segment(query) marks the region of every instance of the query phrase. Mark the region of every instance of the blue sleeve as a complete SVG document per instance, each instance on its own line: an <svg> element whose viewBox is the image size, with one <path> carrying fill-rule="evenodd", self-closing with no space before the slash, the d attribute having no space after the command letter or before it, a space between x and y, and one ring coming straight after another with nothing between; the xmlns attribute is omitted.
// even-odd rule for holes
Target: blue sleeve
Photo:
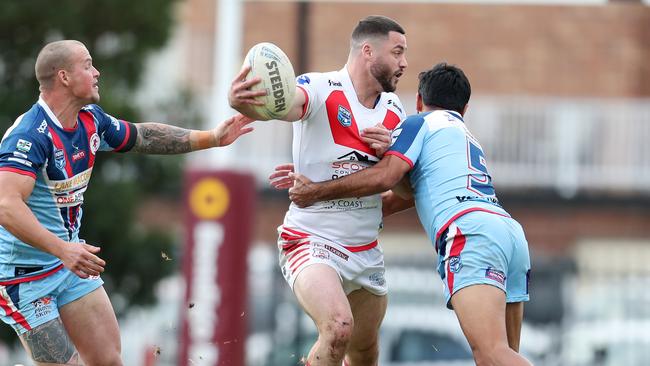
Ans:
<svg viewBox="0 0 650 366"><path fill-rule="evenodd" d="M44 134L29 131L27 132L19 132L15 131L10 133L4 138L0 144L0 171L9 171L24 175L32 176L35 180L38 172L43 166L47 158L48 150L47 139Z"/></svg>
<svg viewBox="0 0 650 366"><path fill-rule="evenodd" d="M420 115L414 115L409 117L396 127L392 134L393 143L386 153L388 155L396 155L413 167L417 161L423 146L426 130L424 122L424 117Z"/></svg>
<svg viewBox="0 0 650 366"><path fill-rule="evenodd" d="M137 134L137 130L133 124L116 118L106 113L97 105L92 105L88 110L93 114L98 123L98 134L100 137L100 143L99 150L104 151L127 152L135 145Z"/></svg>

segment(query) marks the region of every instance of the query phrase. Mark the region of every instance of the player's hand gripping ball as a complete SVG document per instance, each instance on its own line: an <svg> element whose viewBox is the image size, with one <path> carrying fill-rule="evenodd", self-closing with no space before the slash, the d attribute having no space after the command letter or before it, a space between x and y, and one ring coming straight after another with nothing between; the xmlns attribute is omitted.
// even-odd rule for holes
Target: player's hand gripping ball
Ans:
<svg viewBox="0 0 650 366"><path fill-rule="evenodd" d="M259 114L270 119L279 119L287 115L292 105L293 100L296 91L295 76L291 62L284 52L274 44L266 42L254 45L247 54L243 64L251 65L251 70L245 79L260 76L261 82L252 87L251 90L267 90L267 95L259 98L266 104L260 106L252 106Z"/></svg>

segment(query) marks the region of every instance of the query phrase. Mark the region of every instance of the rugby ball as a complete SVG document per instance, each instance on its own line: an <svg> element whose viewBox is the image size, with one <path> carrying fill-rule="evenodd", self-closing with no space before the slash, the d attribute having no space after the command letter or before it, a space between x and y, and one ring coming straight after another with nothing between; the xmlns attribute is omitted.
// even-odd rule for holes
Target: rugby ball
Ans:
<svg viewBox="0 0 650 366"><path fill-rule="evenodd" d="M258 76L261 78L261 82L252 87L251 90L266 90L268 95L258 98L264 101L264 105L258 106L252 106L260 115L268 119L280 119L287 115L292 105L296 90L295 74L291 62L284 52L277 46L273 43L263 42L255 45L249 50L243 63L251 66L251 70L245 79L252 78Z"/></svg>

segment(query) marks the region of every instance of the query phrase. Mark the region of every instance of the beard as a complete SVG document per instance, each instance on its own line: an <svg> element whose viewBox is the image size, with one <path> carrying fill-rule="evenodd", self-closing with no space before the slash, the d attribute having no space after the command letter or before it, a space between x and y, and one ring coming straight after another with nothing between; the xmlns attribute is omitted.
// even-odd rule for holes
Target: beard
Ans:
<svg viewBox="0 0 650 366"><path fill-rule="evenodd" d="M381 63L376 63L371 66L370 70L371 74L379 83L382 87L385 92L394 92L396 89L396 85L391 82L392 78L393 78L394 74L390 69L388 65Z"/></svg>

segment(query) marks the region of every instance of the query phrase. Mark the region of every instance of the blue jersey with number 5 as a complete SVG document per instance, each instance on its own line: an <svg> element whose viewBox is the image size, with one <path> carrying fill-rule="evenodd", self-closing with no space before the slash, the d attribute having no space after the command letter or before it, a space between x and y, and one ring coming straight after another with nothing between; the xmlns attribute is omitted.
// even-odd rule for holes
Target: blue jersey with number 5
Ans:
<svg viewBox="0 0 650 366"><path fill-rule="evenodd" d="M412 166L409 176L414 192L416 208L422 224L434 243L443 230L454 220L464 214L473 211L486 211L504 215L508 215L499 205L481 146L468 130L460 114L454 111L436 110L436 111L410 116L393 131L393 144L386 154L398 156Z"/></svg>

